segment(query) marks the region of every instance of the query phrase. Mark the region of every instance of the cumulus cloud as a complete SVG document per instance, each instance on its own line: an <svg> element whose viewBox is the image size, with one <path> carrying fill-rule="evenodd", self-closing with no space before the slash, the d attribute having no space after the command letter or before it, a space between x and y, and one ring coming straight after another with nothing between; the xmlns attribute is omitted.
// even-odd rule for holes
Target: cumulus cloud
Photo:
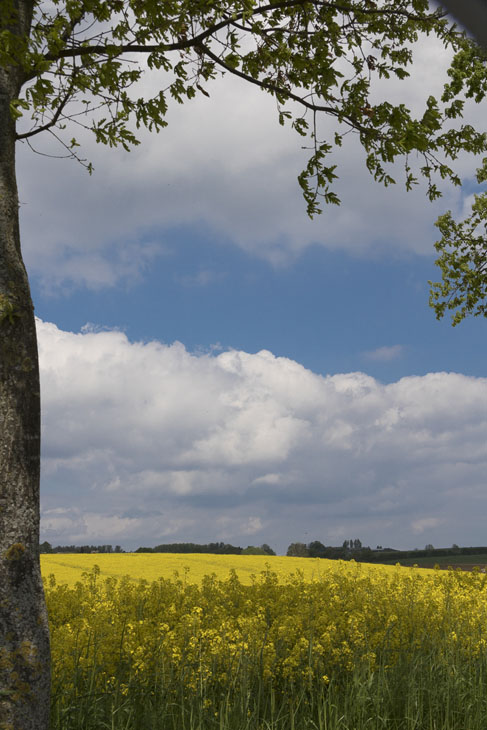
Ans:
<svg viewBox="0 0 487 730"><path fill-rule="evenodd" d="M342 536L357 536L365 543L412 547L418 535L434 545L483 541L487 455L487 379L446 373L411 376L385 386L361 372L323 376L311 372L297 362L263 351L253 354L232 350L210 355L189 353L181 343L130 342L123 332L89 329L76 333L62 331L53 324L38 320L43 403L42 538L56 544L114 543L130 548L163 542L227 540L239 544L267 542L282 552L291 541L318 539L329 545Z"/></svg>
<svg viewBox="0 0 487 730"><path fill-rule="evenodd" d="M432 224L439 213L462 206L460 192L446 188L444 199L434 204L427 202L424 185L405 195L403 167L396 169L398 184L385 189L373 181L365 166L365 156L357 138L350 134L332 161L338 164L337 190L343 201L342 207L328 206L323 215L309 221L296 177L306 165L308 152L301 150L303 140L293 131L278 125L274 99L238 79L224 78L212 83L210 99L201 97L169 111L169 127L158 134L141 133L142 144L129 154L99 147L81 130L78 136L85 156L95 164L95 173L90 179L80 165L34 155L22 144L18 151L23 244L28 267L43 283L46 290L66 286L111 286L141 277L154 258L170 253L175 229L184 227L278 263L288 262L312 245L345 250L361 256L373 252L431 254L435 231ZM423 114L426 97L441 90L448 64L448 52L430 38L419 45L411 79L403 83L396 80L379 82L372 98L405 103L415 114ZM472 177L476 167L466 154L457 161L462 174ZM322 132L324 137L332 137L336 123L326 119ZM49 140L39 140L40 150L52 153ZM153 92L159 74L144 83ZM476 110L466 113L466 123L481 113Z"/></svg>

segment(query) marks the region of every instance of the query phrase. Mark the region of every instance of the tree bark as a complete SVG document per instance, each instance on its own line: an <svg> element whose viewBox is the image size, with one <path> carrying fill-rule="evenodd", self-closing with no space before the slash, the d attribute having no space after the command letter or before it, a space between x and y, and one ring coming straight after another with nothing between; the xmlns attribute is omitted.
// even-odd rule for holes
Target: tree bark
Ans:
<svg viewBox="0 0 487 730"><path fill-rule="evenodd" d="M10 113L10 102L19 95L24 73L20 65L0 69L0 730L48 730L50 705L50 655L48 621L40 570L39 546L40 408L40 392L35 319L27 275L22 258L20 244L17 185L15 171L15 124ZM15 3L18 13L14 28L21 35L28 36L32 10L32 2L19 0Z"/></svg>

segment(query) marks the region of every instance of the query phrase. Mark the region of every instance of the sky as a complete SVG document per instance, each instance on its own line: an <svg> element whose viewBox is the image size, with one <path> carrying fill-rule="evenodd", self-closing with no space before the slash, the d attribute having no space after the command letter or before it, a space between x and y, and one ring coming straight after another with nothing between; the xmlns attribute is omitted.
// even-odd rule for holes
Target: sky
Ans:
<svg viewBox="0 0 487 730"><path fill-rule="evenodd" d="M84 156L95 165L91 178L78 163L45 156L59 153L49 138L35 140L36 153L20 143L18 163L22 242L36 309L41 369L42 421L41 537L54 545L113 544L128 550L165 543L225 541L242 547L267 543L282 555L291 542L319 540L329 546L357 537L366 545L405 549L425 546L486 545L487 390L485 320L472 319L453 329L448 320L438 322L428 304L428 280L440 278L434 263L435 219L448 209L460 218L475 191L476 160L464 154L458 161L463 190L444 186L441 200L430 204L423 185L408 194L400 183L385 190L369 176L360 147L351 135L337 156L341 204L310 220L296 179L306 162L301 139L291 129L279 127L273 100L237 79L224 78L207 87L210 95L169 110L168 127L158 134L141 133L141 145L129 153L97 146L87 134L76 132ZM445 80L448 55L431 38L419 44L412 79L379 87L377 92L419 111ZM465 120L482 127L486 104L469 109Z"/></svg>

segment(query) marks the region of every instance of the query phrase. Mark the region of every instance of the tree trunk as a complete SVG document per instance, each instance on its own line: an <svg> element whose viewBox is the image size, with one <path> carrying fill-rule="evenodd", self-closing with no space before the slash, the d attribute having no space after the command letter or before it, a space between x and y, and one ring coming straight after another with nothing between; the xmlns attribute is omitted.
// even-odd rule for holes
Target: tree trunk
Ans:
<svg viewBox="0 0 487 730"><path fill-rule="evenodd" d="M40 393L35 320L27 276L21 255L18 216L18 198L15 173L15 125L10 113L10 101L19 96L23 70L18 65L0 69L0 730L47 730L49 726L50 694L50 657L47 615L40 571L39 548L40 408ZM15 24L20 35L29 33L31 2L15 2L19 12Z"/></svg>

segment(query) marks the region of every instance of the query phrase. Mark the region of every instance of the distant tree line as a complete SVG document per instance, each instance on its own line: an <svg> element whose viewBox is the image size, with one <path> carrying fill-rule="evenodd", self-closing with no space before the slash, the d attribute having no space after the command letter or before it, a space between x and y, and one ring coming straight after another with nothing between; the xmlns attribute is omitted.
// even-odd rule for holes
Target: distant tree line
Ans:
<svg viewBox="0 0 487 730"><path fill-rule="evenodd" d="M41 553L120 553L124 552L119 545L115 546L115 550L111 545L89 545L77 546L73 545L52 547L49 542L45 541L39 547Z"/></svg>
<svg viewBox="0 0 487 730"><path fill-rule="evenodd" d="M391 551L390 558L407 559L429 557L453 556L460 555L472 555L487 554L487 546L471 546L461 547L454 545L449 548L435 548L430 544L423 549L419 549L403 551ZM383 562L388 558L385 550L381 554L376 556L374 562Z"/></svg>
<svg viewBox="0 0 487 730"><path fill-rule="evenodd" d="M396 550L392 548L379 546L372 550L369 546L363 546L359 539L344 540L342 546L326 546L321 542L316 540L307 544L300 542L291 543L287 550L286 556L350 560L379 563L397 562L403 559L410 559L428 557L487 554L487 546L478 546L460 547L455 544L448 548L434 548L432 544L427 544L424 549L404 550ZM275 551L266 543L258 547L250 545L245 548L235 546L221 541L207 544L183 543L160 544L154 547L140 547L134 552L143 553L184 553L254 555L276 555ZM41 553L125 553L118 544L114 549L111 545L70 545L53 547L49 542L45 541L39 547Z"/></svg>
<svg viewBox="0 0 487 730"><path fill-rule="evenodd" d="M292 543L287 550L287 556L298 557L305 557L335 559L356 559L354 560L368 561L373 552L369 546L364 547L359 539L354 539L350 540L345 540L341 546L326 546L321 542L317 540L311 542L307 544L299 542Z"/></svg>
<svg viewBox="0 0 487 730"><path fill-rule="evenodd" d="M242 554L263 555L275 555L275 551L266 544L261 545L260 547L250 546L244 548L221 542L205 544L185 543L160 544L153 548L143 547L138 548L135 552L154 553L194 553L217 554L233 554L238 555Z"/></svg>
<svg viewBox="0 0 487 730"><path fill-rule="evenodd" d="M426 545L424 549L406 550L396 550L392 548L379 546L374 550L367 546L363 546L359 539L345 540L341 546L326 546L319 541L313 541L307 544L300 542L290 544L287 551L287 556L350 560L352 559L358 562L366 562L387 563L393 560L397 562L403 559L462 555L487 554L487 547L483 546L460 547L455 544L448 548L441 548L435 549L432 544Z"/></svg>
<svg viewBox="0 0 487 730"><path fill-rule="evenodd" d="M238 547L222 542L205 544L185 543L161 544L153 548L145 547L140 547L134 552L145 553L199 553L222 554L263 555L276 555L275 551L267 544L263 544L259 547L250 545L245 548ZM121 553L125 552L118 545L113 549L112 545L91 545L77 546L73 545L53 547L49 542L45 541L39 547L40 553Z"/></svg>

